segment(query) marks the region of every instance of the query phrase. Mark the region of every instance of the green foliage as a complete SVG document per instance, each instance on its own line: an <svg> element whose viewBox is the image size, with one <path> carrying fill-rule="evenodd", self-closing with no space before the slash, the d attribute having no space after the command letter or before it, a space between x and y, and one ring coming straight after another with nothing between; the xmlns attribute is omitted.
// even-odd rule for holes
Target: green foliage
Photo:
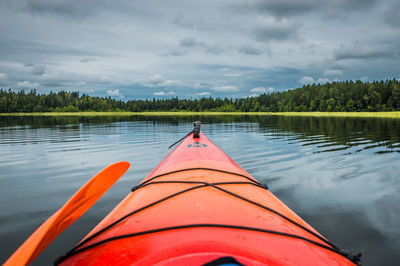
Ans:
<svg viewBox="0 0 400 266"><path fill-rule="evenodd" d="M82 112L86 111L107 112L111 111L116 112L128 111L135 112L151 112L180 111L247 112L301 112L316 111L329 112L358 111L391 111L400 110L400 82L394 79L383 81L366 82L358 81L349 81L307 85L297 89L260 95L256 97L233 99L224 98L178 99L178 97L162 99L133 100L125 101L113 99L109 97L94 97L76 92L61 91L57 93L53 92L47 94L38 94L36 90L32 90L27 93L23 90L17 92L0 89L0 113L31 112Z"/></svg>

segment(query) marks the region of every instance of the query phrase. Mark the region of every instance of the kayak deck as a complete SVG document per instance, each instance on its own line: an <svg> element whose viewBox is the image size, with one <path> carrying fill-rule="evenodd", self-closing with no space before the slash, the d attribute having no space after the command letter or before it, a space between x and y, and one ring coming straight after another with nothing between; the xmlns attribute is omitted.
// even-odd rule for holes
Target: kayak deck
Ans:
<svg viewBox="0 0 400 266"><path fill-rule="evenodd" d="M328 241L277 198L235 162L201 132L198 138L193 138L192 134L188 135L139 185L105 218L71 251L59 259L57 263L94 265L103 264L123 265L127 264L150 265L200 265L221 257L229 256L246 265L308 265L312 264L327 265L355 265L352 261L343 256L347 255Z"/></svg>

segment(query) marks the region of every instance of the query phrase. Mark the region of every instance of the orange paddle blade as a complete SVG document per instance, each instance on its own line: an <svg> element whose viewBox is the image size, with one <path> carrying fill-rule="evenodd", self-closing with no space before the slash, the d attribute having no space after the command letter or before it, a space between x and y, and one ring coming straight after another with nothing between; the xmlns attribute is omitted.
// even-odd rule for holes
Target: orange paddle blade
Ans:
<svg viewBox="0 0 400 266"><path fill-rule="evenodd" d="M128 169L130 165L128 162L122 161L108 166L97 174L82 187L69 199L67 203L50 217L24 242L10 258L3 264L7 266L14 265L24 265L29 264L63 231L73 223L93 205Z"/></svg>

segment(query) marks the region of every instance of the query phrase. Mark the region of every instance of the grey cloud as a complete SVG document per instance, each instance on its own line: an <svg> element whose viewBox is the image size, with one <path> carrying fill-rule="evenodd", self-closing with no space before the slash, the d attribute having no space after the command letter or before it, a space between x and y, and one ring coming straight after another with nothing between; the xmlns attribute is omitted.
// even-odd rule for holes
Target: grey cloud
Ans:
<svg viewBox="0 0 400 266"><path fill-rule="evenodd" d="M255 0L251 1L236 1L232 6L240 12L246 11L254 11L258 13L265 13L279 17L289 16L302 14L310 12L315 9L319 7L321 1L317 0L308 0L304 1L292 0Z"/></svg>
<svg viewBox="0 0 400 266"><path fill-rule="evenodd" d="M250 55L260 55L262 52L262 50L252 46L248 45L243 45L238 48L238 52L243 54Z"/></svg>
<svg viewBox="0 0 400 266"><path fill-rule="evenodd" d="M66 86L66 82L64 80L62 81L45 81L41 83L42 85L46 87L50 87L53 88Z"/></svg>
<svg viewBox="0 0 400 266"><path fill-rule="evenodd" d="M0 86L4 86L8 85L8 75L4 73L0 73Z"/></svg>
<svg viewBox="0 0 400 266"><path fill-rule="evenodd" d="M121 98L123 98L124 97L120 91L119 89L114 89L116 90L107 90L106 93L110 96L114 97L117 96Z"/></svg>
<svg viewBox="0 0 400 266"><path fill-rule="evenodd" d="M169 50L168 52L164 53L160 53L159 56L167 57L169 56L173 56L177 57L185 55L187 52L186 50L179 47L180 48L174 48Z"/></svg>
<svg viewBox="0 0 400 266"><path fill-rule="evenodd" d="M26 10L33 13L43 14L47 14L67 16L71 17L78 18L84 17L92 15L96 5L87 1L80 1L82 0L77 1L65 0L64 1L44 0L39 1L35 0L30 0L26 1Z"/></svg>
<svg viewBox="0 0 400 266"><path fill-rule="evenodd" d="M86 74L74 72L60 71L56 71L52 68L52 73L47 73L43 75L38 77L33 77L37 80L33 80L46 87L53 88L55 87L74 88L77 86L87 85L93 87L99 87L107 85L113 84L113 80L107 76L100 74ZM28 78L28 80L32 80L32 78Z"/></svg>
<svg viewBox="0 0 400 266"><path fill-rule="evenodd" d="M324 76L341 76L343 75L343 71L340 69L327 69L329 70L325 70L323 73Z"/></svg>
<svg viewBox="0 0 400 266"><path fill-rule="evenodd" d="M355 12L373 7L379 0L337 0L333 1L329 0L301 0L303 1L295 0L254 0L242 1L238 0L236 1L231 1L228 5L228 7L240 13L247 12L255 12L259 14L267 14L279 18L297 16L315 12L328 13L334 13L345 12L343 13Z"/></svg>
<svg viewBox="0 0 400 266"><path fill-rule="evenodd" d="M79 78L74 75L69 74L71 73L64 73L66 72L55 75L45 75L41 76L39 80L41 85L52 88L61 87L65 87L72 86L76 83L76 79Z"/></svg>
<svg viewBox="0 0 400 266"><path fill-rule="evenodd" d="M170 13L176 10L177 3L171 3L170 6L157 3L154 1L135 1L115 0L111 1L107 0L22 0L0 0L0 10L4 9L16 13L26 13L37 17L51 19L60 21L61 20L69 22L85 20L91 22L95 22L99 25L106 21L110 25L116 22L126 21L132 22L132 20L153 21L157 22L166 18L167 16L170 23L171 17ZM116 20L113 18L119 18Z"/></svg>
<svg viewBox="0 0 400 266"><path fill-rule="evenodd" d="M97 84L112 84L113 82L109 77L105 76L102 76L98 77L93 77L90 79L88 79L89 82Z"/></svg>
<svg viewBox="0 0 400 266"><path fill-rule="evenodd" d="M36 75L43 75L45 73L46 67L42 65L34 65L32 71L33 74Z"/></svg>
<svg viewBox="0 0 400 266"><path fill-rule="evenodd" d="M361 47L358 45L354 45L354 46L347 48L343 47L335 51L334 56L336 60L355 59L372 59L381 58L396 57L400 54L392 47L385 46L375 47Z"/></svg>
<svg viewBox="0 0 400 266"><path fill-rule="evenodd" d="M216 45L211 45L213 46L208 46L205 51L207 53L215 54L219 54L224 51L223 50L221 47L220 47Z"/></svg>
<svg viewBox="0 0 400 266"><path fill-rule="evenodd" d="M209 48L210 46L204 42L202 41L198 41L194 38L192 37L188 37L181 40L180 41L180 46L187 48L199 47L204 48Z"/></svg>
<svg viewBox="0 0 400 266"><path fill-rule="evenodd" d="M157 73L144 79L137 79L133 82L136 84L146 87L169 87L167 88L174 87L178 87L183 85L183 83L179 80L172 80L168 79L168 80L161 76L161 75Z"/></svg>
<svg viewBox="0 0 400 266"><path fill-rule="evenodd" d="M214 54L218 54L224 51L224 49L219 46L215 44L214 45L210 45L202 41L197 41L195 38L191 37L186 37L188 38L181 39L180 42L180 46L186 48L186 49L193 48L199 48L205 52L207 53Z"/></svg>
<svg viewBox="0 0 400 266"><path fill-rule="evenodd" d="M396 0L397 1L392 1L386 6L383 16L384 14L384 21L388 24L394 27L400 27L400 1Z"/></svg>
<svg viewBox="0 0 400 266"><path fill-rule="evenodd" d="M86 63L93 62L97 60L96 58L84 58L79 61L82 63Z"/></svg>
<svg viewBox="0 0 400 266"><path fill-rule="evenodd" d="M103 4L104 1L98 1L94 2L89 0L24 0L18 1L8 0L4 0L1 4L7 8L17 11L20 11L31 14L44 15L51 15L60 17L67 17L75 19L80 19L88 17L94 15Z"/></svg>
<svg viewBox="0 0 400 266"><path fill-rule="evenodd" d="M239 88L236 86L226 85L228 86L217 86L212 88L212 90L219 92L234 92L239 91Z"/></svg>
<svg viewBox="0 0 400 266"><path fill-rule="evenodd" d="M3 41L0 47L0 52L2 60L9 59L7 60L27 61L29 62L42 61L44 57L54 57L55 55L78 56L99 55L100 52L95 53L94 49L79 47L73 47L72 45L64 44L55 44L51 42L30 40L21 40L7 39ZM105 51L101 55L108 55L109 52ZM24 66L33 66L33 64L27 64ZM20 54L22 50L24 53ZM28 54L29 58L26 57Z"/></svg>
<svg viewBox="0 0 400 266"><path fill-rule="evenodd" d="M341 0L343 1L338 1L337 4L338 8L342 8L344 10L348 9L351 11L358 11L367 9L371 8L381 0ZM334 2L336 1L332 1L330 2Z"/></svg>
<svg viewBox="0 0 400 266"><path fill-rule="evenodd" d="M174 50L170 50L169 55L176 56L182 56L186 54L186 52L182 50L176 49L172 49Z"/></svg>
<svg viewBox="0 0 400 266"><path fill-rule="evenodd" d="M21 89L32 89L37 88L41 85L39 83L35 82L33 82L25 80L26 81L21 81L17 83L17 87Z"/></svg>
<svg viewBox="0 0 400 266"><path fill-rule="evenodd" d="M183 38L185 39L180 40L180 46L188 48L194 47L198 45L198 43L195 38L189 37L187 38Z"/></svg>
<svg viewBox="0 0 400 266"><path fill-rule="evenodd" d="M215 29L209 25L207 25L203 22L201 21L197 21L193 19L190 19L181 14L178 14L173 21L173 24L178 27L191 30L204 31L212 31Z"/></svg>
<svg viewBox="0 0 400 266"><path fill-rule="evenodd" d="M260 19L254 30L254 36L257 41L268 42L274 40L284 40L296 37L298 35L298 31L300 26L300 24L295 21L287 20L263 19Z"/></svg>

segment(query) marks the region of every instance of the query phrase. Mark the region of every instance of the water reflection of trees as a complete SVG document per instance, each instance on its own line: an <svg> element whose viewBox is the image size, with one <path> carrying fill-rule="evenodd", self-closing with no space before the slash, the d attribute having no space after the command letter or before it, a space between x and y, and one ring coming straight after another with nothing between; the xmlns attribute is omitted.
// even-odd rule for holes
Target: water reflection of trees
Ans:
<svg viewBox="0 0 400 266"><path fill-rule="evenodd" d="M289 117L279 116L276 121L276 127L280 130L298 133L297 139L308 139L309 143L314 144L326 151L331 151L340 149L344 150L356 146L362 147L358 151L378 147L385 147L389 149L378 153L393 152L400 152L400 121L396 119L362 118L321 117ZM260 128L268 128L270 123L263 124L263 122L260 122ZM344 147L331 149L328 147L341 145ZM308 145L306 141L303 145Z"/></svg>
<svg viewBox="0 0 400 266"><path fill-rule="evenodd" d="M400 152L400 120L396 119L370 118L317 117L270 116L238 115L194 115L192 116L97 116L93 117L77 116L57 116L41 117L37 116L17 117L0 117L0 127L17 127L22 126L31 128L74 127L80 124L84 125L109 124L119 122L148 122L159 124L177 125L181 123L188 123L199 120L204 124L231 123L252 123L251 128L258 131L278 136L289 135L286 133L296 133L292 138L304 142L304 145L316 145L324 150L329 150L329 146L343 145L342 149L346 149L354 146L362 145L362 149L366 149L381 146L389 149L381 152Z"/></svg>

